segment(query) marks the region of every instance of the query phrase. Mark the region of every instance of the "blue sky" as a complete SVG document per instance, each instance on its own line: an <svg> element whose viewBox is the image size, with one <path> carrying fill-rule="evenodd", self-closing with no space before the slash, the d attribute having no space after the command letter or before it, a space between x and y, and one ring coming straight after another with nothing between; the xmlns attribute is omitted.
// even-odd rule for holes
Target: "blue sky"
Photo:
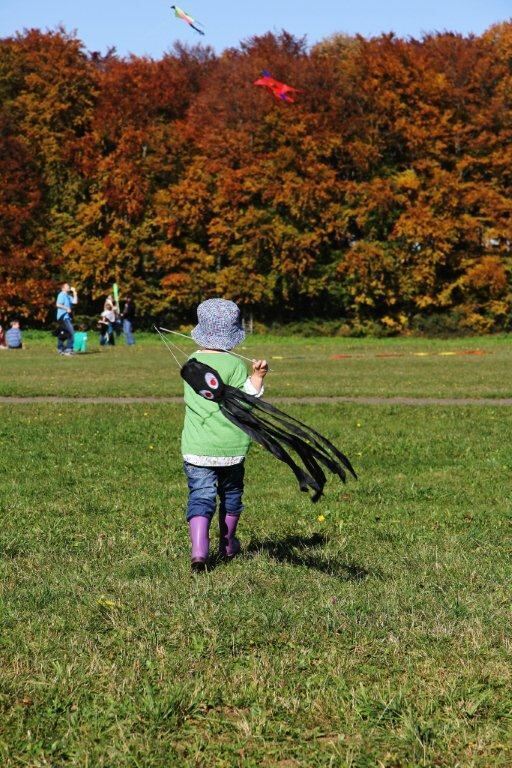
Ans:
<svg viewBox="0 0 512 768"><path fill-rule="evenodd" d="M191 43L203 41L219 51L255 34L284 29L298 36L307 35L308 42L313 43L336 32L360 33L366 36L392 31L402 36L419 36L426 31L445 30L480 33L492 24L512 18L512 0L506 0L382 0L314 0L309 3L299 0L261 0L257 2L237 1L177 0L180 5L204 24L207 34L203 39L181 22L176 20L169 9L174 0L87 0L80 2L68 0L0 0L0 37L6 37L26 27L53 28L62 22L68 30L76 30L87 49L105 51L108 46L115 46L120 54L147 54L156 58L171 47L175 40Z"/></svg>

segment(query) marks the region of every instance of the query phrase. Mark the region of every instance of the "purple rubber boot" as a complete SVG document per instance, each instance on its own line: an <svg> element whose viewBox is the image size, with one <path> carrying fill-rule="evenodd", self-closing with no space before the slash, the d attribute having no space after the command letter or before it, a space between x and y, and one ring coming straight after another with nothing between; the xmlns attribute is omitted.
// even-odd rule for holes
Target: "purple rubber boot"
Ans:
<svg viewBox="0 0 512 768"><path fill-rule="evenodd" d="M219 556L230 559L234 558L240 551L241 546L239 541L235 536L236 529L239 521L239 516L226 514L225 515L219 514L219 529L220 531Z"/></svg>
<svg viewBox="0 0 512 768"><path fill-rule="evenodd" d="M208 517L202 516L194 516L189 521L189 533L192 547L191 552L191 562L192 570L197 572L205 570L209 552L209 531L210 521Z"/></svg>

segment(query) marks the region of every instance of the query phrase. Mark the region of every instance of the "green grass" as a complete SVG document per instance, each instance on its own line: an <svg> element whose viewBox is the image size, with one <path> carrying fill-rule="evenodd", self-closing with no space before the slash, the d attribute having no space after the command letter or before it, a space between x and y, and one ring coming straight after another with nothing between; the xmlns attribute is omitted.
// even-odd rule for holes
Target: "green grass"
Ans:
<svg viewBox="0 0 512 768"><path fill-rule="evenodd" d="M306 339L251 336L239 350L243 355L268 357L273 371L268 381L273 395L307 396L312 395L349 395L467 397L512 397L512 340L504 336L443 340L409 339L352 339L336 338ZM28 349L20 352L0 352L0 395L143 396L167 396L181 394L181 381L176 364L158 339L149 335L139 336L136 347L128 348L121 344L115 348L99 350L94 336L90 345L91 353L70 359L56 355L55 341L49 334L27 337ZM178 344L190 353L196 347L185 339ZM462 353L468 350L482 350L483 355L445 354L451 352ZM332 359L337 355L351 355L346 358Z"/></svg>
<svg viewBox="0 0 512 768"><path fill-rule="evenodd" d="M262 766L336 766L356 768L433 766L485 768L512 764L511 610L510 606L512 495L511 408L430 408L366 407L345 405L292 407L288 410L330 435L352 457L361 479L344 487L330 482L325 498L315 507L295 488L290 472L258 448L248 458L246 508L240 528L245 554L230 564L220 565L203 577L190 577L184 516L185 486L179 460L180 407L159 405L38 405L0 406L0 612L0 764L4 767L140 768ZM130 349L64 362L35 347L17 358L10 352L6 364L18 367L17 391L63 391L62 379L43 367L63 368L82 392L123 391L124 371L113 373ZM128 381L129 389L147 393L159 383L168 394L175 372L157 348L147 347L154 364ZM381 359L378 380L359 384L359 391L393 390ZM501 342L489 342L493 357L458 362L486 366L509 352ZM439 393L439 383L419 375L417 368L414 391ZM310 394L327 384L323 369L316 380L304 364ZM322 341L319 348L353 345L367 351L381 344ZM481 395L491 384L491 371L485 368L476 390ZM138 372L147 365L142 344L135 352ZM497 378L491 391L503 393L510 384ZM468 393L473 377L465 374L459 390ZM97 381L90 372L98 359L104 367ZM41 390L28 362L41 367ZM7 383L3 356L0 361L4 391Z"/></svg>

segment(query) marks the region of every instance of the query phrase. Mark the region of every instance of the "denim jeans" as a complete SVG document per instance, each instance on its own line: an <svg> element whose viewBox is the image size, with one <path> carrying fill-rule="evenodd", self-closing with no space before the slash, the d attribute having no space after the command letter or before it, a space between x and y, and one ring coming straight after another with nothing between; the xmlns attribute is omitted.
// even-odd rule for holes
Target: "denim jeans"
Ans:
<svg viewBox="0 0 512 768"><path fill-rule="evenodd" d="M68 333L68 337L65 341L58 337L58 351L63 352L66 350L73 351L74 341L74 329L71 320L68 318L62 318L59 322L64 329Z"/></svg>
<svg viewBox="0 0 512 768"><path fill-rule="evenodd" d="M127 345L131 345L135 344L135 339L133 333L133 326L131 320L125 318L123 321L123 332L125 339Z"/></svg>
<svg viewBox="0 0 512 768"><path fill-rule="evenodd" d="M186 516L188 521L195 516L205 516L211 520L216 510L217 496L220 502L219 514L240 515L243 509L242 501L245 467L243 462L234 466L224 467L201 467L184 462L184 468L188 483L189 493Z"/></svg>
<svg viewBox="0 0 512 768"><path fill-rule="evenodd" d="M105 330L100 331L100 346L104 346L109 345L115 346L115 338L114 329L113 325L109 323Z"/></svg>

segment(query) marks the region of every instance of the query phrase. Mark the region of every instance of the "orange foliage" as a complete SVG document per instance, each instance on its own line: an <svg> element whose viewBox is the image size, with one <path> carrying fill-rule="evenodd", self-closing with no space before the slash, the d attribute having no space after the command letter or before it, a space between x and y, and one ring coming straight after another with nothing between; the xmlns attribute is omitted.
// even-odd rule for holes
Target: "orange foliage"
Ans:
<svg viewBox="0 0 512 768"><path fill-rule="evenodd" d="M55 282L68 275L80 288L83 307L92 309L114 280L135 295L142 314L188 317L197 301L218 294L235 299L267 319L320 315L344 319L361 329L379 325L388 331L405 331L430 315L456 315L463 328L484 331L507 327L511 313L512 221L512 77L509 64L512 48L512 23L503 23L476 38L447 33L406 41L387 34L370 40L335 35L310 49L287 33L254 37L216 57L209 48L179 46L160 60L85 53L80 41L60 30L46 34L35 30L0 41L0 249L0 312L16 312L41 321L51 309ZM251 84L264 67L301 90L295 105L281 104Z"/></svg>

